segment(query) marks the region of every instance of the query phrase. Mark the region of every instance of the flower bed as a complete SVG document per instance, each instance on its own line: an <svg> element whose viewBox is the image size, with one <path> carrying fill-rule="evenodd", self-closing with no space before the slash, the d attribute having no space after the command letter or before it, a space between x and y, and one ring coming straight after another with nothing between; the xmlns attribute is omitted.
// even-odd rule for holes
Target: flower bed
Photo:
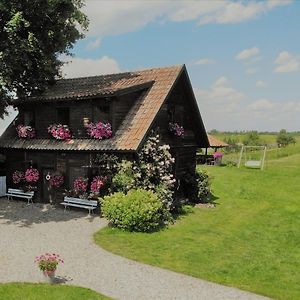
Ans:
<svg viewBox="0 0 300 300"><path fill-rule="evenodd" d="M26 138L30 139L35 137L36 134L35 129L31 126L26 126L21 124L17 126L16 129L18 136L18 137L22 138Z"/></svg>
<svg viewBox="0 0 300 300"><path fill-rule="evenodd" d="M183 126L181 126L177 123L169 123L169 131L173 134L178 137L183 137L184 135L184 130Z"/></svg>
<svg viewBox="0 0 300 300"><path fill-rule="evenodd" d="M50 133L55 139L62 140L66 140L71 138L71 133L67 125L57 124L53 124L48 127L48 133Z"/></svg>
<svg viewBox="0 0 300 300"><path fill-rule="evenodd" d="M86 125L87 135L95 139L100 139L110 138L112 135L112 131L111 124L109 123L98 122L96 123L88 123L90 124Z"/></svg>

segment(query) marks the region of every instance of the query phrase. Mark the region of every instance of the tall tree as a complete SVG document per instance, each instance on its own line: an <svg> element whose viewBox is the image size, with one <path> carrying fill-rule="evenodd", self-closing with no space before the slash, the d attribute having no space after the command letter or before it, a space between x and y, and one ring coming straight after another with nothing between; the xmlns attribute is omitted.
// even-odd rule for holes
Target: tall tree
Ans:
<svg viewBox="0 0 300 300"><path fill-rule="evenodd" d="M87 18L80 10L84 4L82 0L0 0L0 116L3 116L9 103L15 98L26 99L26 96L34 95L44 90L48 85L53 83L56 77L59 77L59 69L63 63L61 59L63 55L71 55L71 50L76 41L84 37L84 31L87 30L88 22Z"/></svg>

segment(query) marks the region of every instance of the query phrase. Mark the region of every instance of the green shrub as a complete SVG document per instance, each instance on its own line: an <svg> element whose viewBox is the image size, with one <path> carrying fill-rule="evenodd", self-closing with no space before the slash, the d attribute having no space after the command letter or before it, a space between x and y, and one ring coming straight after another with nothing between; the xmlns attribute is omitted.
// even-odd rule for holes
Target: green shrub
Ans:
<svg viewBox="0 0 300 300"><path fill-rule="evenodd" d="M210 179L208 175L205 171L197 171L195 174L188 172L182 177L181 182L184 195L187 197L190 202L195 203L204 203L209 202L211 194L210 183Z"/></svg>
<svg viewBox="0 0 300 300"><path fill-rule="evenodd" d="M119 192L113 194L109 196L104 197L101 202L103 215L109 220L111 224L118 228L129 231L135 231L148 232L156 230L164 224L167 218L167 213L157 195L151 191L142 190L141 188L136 190L131 190L126 194Z"/></svg>

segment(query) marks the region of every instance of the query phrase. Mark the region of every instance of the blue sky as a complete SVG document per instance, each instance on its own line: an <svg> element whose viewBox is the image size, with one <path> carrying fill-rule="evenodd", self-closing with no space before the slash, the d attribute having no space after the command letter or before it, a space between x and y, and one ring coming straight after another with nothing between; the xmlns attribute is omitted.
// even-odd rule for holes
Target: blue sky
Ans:
<svg viewBox="0 0 300 300"><path fill-rule="evenodd" d="M186 64L205 125L207 129L232 130L266 130L275 131L285 127L289 131L300 130L299 114L300 115L300 1L285 0L255 1L233 1L229 0L213 1L173 1L169 0L159 1L110 1L88 0L84 9L90 20L90 29L85 39L77 43L73 51L75 55L63 70L66 77L85 76L180 64Z"/></svg>

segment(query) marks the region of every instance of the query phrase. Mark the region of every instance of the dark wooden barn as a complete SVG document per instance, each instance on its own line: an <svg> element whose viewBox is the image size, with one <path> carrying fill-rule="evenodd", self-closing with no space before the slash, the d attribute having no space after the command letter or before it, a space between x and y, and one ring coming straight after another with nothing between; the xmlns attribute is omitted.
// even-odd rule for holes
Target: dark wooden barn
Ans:
<svg viewBox="0 0 300 300"><path fill-rule="evenodd" d="M112 153L133 159L146 140L152 130L158 130L164 143L170 144L172 154L175 159L175 173L177 178L181 178L188 169L194 171L196 166L196 149L209 147L209 143L185 65L176 66L116 74L79 78L58 80L56 84L39 96L18 100L13 105L18 108L19 113L0 138L0 148L2 153L6 155L7 175L7 187L12 185L12 173L16 170L23 169L31 165L37 168L42 176L38 186L37 198L41 201L48 202L49 198L45 177L49 172L58 171L65 175L65 188L71 187L75 178L79 176L86 176L87 168L82 168L90 163L95 154ZM111 123L113 135L110 139L98 140L88 137L84 126L86 122L95 122L100 120ZM68 125L72 133L72 138L65 141L57 140L50 136L47 130L47 126L54 123L59 123ZM32 139L19 138L15 130L18 124L30 125L36 129L36 137ZM184 137L177 137L169 133L169 122L176 122L184 127Z"/></svg>

